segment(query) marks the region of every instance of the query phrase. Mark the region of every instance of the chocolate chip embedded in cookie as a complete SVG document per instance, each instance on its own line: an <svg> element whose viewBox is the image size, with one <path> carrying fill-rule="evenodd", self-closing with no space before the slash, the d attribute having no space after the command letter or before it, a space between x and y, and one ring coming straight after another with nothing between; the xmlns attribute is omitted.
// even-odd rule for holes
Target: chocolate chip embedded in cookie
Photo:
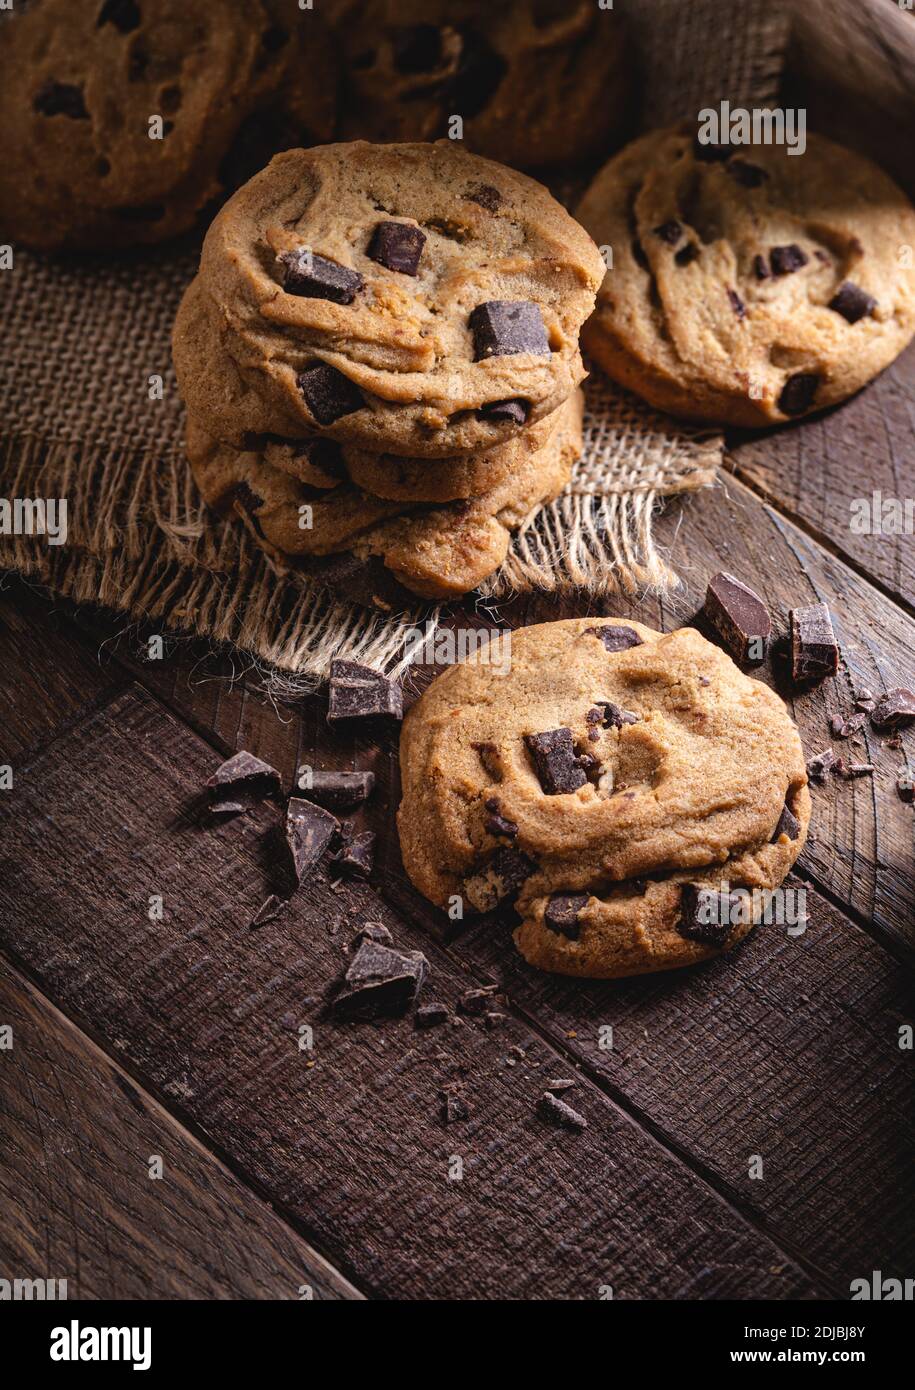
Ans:
<svg viewBox="0 0 915 1390"><path fill-rule="evenodd" d="M915 280L898 251L915 243L915 211L905 194L870 160L811 134L803 155L790 154L784 146L696 148L690 128L680 128L647 134L624 149L599 172L576 211L599 245L609 244L615 253L581 341L609 375L659 408L687 418L754 426L796 419L845 399L895 359L915 333Z"/></svg>
<svg viewBox="0 0 915 1390"><path fill-rule="evenodd" d="M514 938L525 959L542 968L575 976L614 977L695 963L734 945L752 928L755 910L744 912L742 894L779 886L803 846L811 813L806 771L798 733L781 700L770 688L745 676L725 653L689 628L663 635L637 623L589 617L515 630L508 675L474 658L440 675L407 714L401 738L403 797L397 818L405 869L418 889L443 908L459 897L470 911L484 911L512 899L521 921ZM626 644L599 640L603 632L624 634Z"/></svg>

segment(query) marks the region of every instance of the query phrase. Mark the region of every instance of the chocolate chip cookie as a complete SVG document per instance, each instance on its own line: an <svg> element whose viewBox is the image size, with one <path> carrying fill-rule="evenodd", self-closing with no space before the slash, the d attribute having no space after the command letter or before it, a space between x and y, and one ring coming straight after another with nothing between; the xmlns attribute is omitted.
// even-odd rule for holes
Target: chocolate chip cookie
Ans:
<svg viewBox="0 0 915 1390"><path fill-rule="evenodd" d="M325 436L375 452L435 458L490 449L558 409L583 378L578 333L593 304L604 263L589 237L539 183L442 141L432 145L341 144L283 153L234 195L213 221L205 241L198 280L177 318L173 347L179 384L193 414L219 411L218 438L241 445L246 432ZM233 363L233 385L206 372L200 340L214 333Z"/></svg>
<svg viewBox="0 0 915 1390"><path fill-rule="evenodd" d="M600 171L576 211L599 244L611 248L613 259L581 341L610 376L658 407L686 418L753 426L785 422L842 401L894 360L915 333L915 211L902 191L873 163L818 136L808 135L804 154L790 154L784 146L701 145L687 128L653 132L630 145Z"/></svg>
<svg viewBox="0 0 915 1390"><path fill-rule="evenodd" d="M302 557L327 556L347 550L366 565L377 556L404 588L425 598L454 598L472 589L494 571L505 558L511 535L539 504L556 496L569 479L571 468L581 451L582 396L578 391L551 417L543 448L525 457L495 488L465 501L432 507L376 498L342 477L337 447L323 440L307 442L270 441L259 451L241 451L213 439L190 418L187 435L188 454L195 477L205 500L219 510L234 509L259 544L282 567Z"/></svg>
<svg viewBox="0 0 915 1390"><path fill-rule="evenodd" d="M403 797L397 821L406 870L418 889L441 908L460 900L465 912L483 912L512 899L522 920L514 938L525 959L542 968L570 975L613 977L692 964L730 947L751 928L752 916L740 910L740 890L770 890L780 885L804 843L811 810L804 759L798 732L776 693L742 673L725 653L688 627L663 635L635 622L582 617L521 629L512 634L510 672L480 655L441 674L406 716L401 742Z"/></svg>
<svg viewBox="0 0 915 1390"><path fill-rule="evenodd" d="M38 0L5 19L0 36L0 123L6 136L0 171L0 226L13 240L41 249L75 247L93 250L159 241L189 227L207 202L246 179L279 149L333 138L337 98L334 49L319 14L299 9L296 0L246 0L245 4L216 4L203 0Z"/></svg>
<svg viewBox="0 0 915 1390"><path fill-rule="evenodd" d="M329 16L340 45L344 70L343 135L382 141L433 140L447 135L450 117L460 115L467 148L521 169L568 163L607 151L622 122L631 89L631 62L620 12L600 7L592 0L471 0L330 0Z"/></svg>

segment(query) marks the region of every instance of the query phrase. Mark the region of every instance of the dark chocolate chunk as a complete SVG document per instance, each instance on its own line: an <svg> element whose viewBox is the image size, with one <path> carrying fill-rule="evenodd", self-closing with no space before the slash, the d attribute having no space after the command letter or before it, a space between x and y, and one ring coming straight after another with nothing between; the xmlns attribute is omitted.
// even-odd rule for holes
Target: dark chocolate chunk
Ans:
<svg viewBox="0 0 915 1390"><path fill-rule="evenodd" d="M570 728L564 727L542 733L525 735L525 743L531 755L541 787L548 796L569 793L584 785L587 779L574 750L572 734Z"/></svg>
<svg viewBox="0 0 915 1390"><path fill-rule="evenodd" d="M282 795L282 781L279 773L270 765L246 751L241 751L221 764L206 783L212 809L218 813L227 813L231 810L244 808L263 798L274 795Z"/></svg>
<svg viewBox="0 0 915 1390"><path fill-rule="evenodd" d="M514 896L536 867L533 861L513 847L503 845L495 853L492 858L475 873L466 879L464 885L464 894L473 909L479 912L489 912L504 900Z"/></svg>
<svg viewBox="0 0 915 1390"><path fill-rule="evenodd" d="M544 924L551 930L572 940L578 940L580 932L579 918L588 901L588 894L573 894L553 893L549 899L544 914Z"/></svg>
<svg viewBox="0 0 915 1390"><path fill-rule="evenodd" d="M790 611L792 678L798 684L835 675L838 669L839 652L827 604L820 603Z"/></svg>
<svg viewBox="0 0 915 1390"><path fill-rule="evenodd" d="M615 653L643 644L643 639L630 627L623 625L610 625L606 626L587 628L586 632L599 638L608 652Z"/></svg>
<svg viewBox="0 0 915 1390"><path fill-rule="evenodd" d="M397 71L406 74L416 74L430 71L438 67L442 59L442 36L439 28L431 24L416 24L397 29L392 37L392 53L394 65Z"/></svg>
<svg viewBox="0 0 915 1390"><path fill-rule="evenodd" d="M385 221L377 224L367 251L369 257L390 270L416 277L426 237L420 228L412 224L393 221Z"/></svg>
<svg viewBox="0 0 915 1390"><path fill-rule="evenodd" d="M693 148L695 157L702 162L716 162L728 159L733 152L733 147L730 143L704 142L697 135L694 139Z"/></svg>
<svg viewBox="0 0 915 1390"><path fill-rule="evenodd" d="M728 288L727 295L731 306L736 316L740 320L745 319L747 312L745 304L735 290Z"/></svg>
<svg viewBox="0 0 915 1390"><path fill-rule="evenodd" d="M769 267L763 255L758 254L753 257L753 267L757 280L763 280L769 278L770 274Z"/></svg>
<svg viewBox="0 0 915 1390"><path fill-rule="evenodd" d="M362 275L346 267L306 249L302 248L284 253L277 258L285 268L283 287L286 292L294 296L324 299L343 305L350 304L364 284Z"/></svg>
<svg viewBox="0 0 915 1390"><path fill-rule="evenodd" d="M311 776L311 786L301 788L311 800L332 811L347 811L366 801L375 787L375 773L368 771L334 772L314 770Z"/></svg>
<svg viewBox="0 0 915 1390"><path fill-rule="evenodd" d="M340 990L334 999L332 1007L334 1015L339 1019L372 1018L383 1016L400 1016L411 1006L420 991L428 969L428 960L418 951L403 952L371 940L363 940L348 967Z"/></svg>
<svg viewBox="0 0 915 1390"><path fill-rule="evenodd" d="M677 244L683 235L683 229L681 224L675 219L669 219L653 229L653 234L663 241L672 246Z"/></svg>
<svg viewBox="0 0 915 1390"><path fill-rule="evenodd" d="M753 590L729 573L720 571L709 581L703 611L706 620L720 637L725 648L734 660L742 664L759 665L765 660L768 642L771 634L771 619L765 604Z"/></svg>
<svg viewBox="0 0 915 1390"><path fill-rule="evenodd" d="M678 933L685 938L715 947L724 947L730 935L732 927L730 920L731 895L691 884L685 884L681 890L680 917L677 926Z"/></svg>
<svg viewBox="0 0 915 1390"><path fill-rule="evenodd" d="M141 12L137 0L104 0L99 13L96 27L100 28L107 23L111 23L123 34L128 34L138 28L141 22Z"/></svg>
<svg viewBox="0 0 915 1390"><path fill-rule="evenodd" d="M498 988L494 985L485 987L476 988L465 991L458 1000L458 1007L462 1013L472 1016L481 1016L491 1007L492 997Z"/></svg>
<svg viewBox="0 0 915 1390"><path fill-rule="evenodd" d="M769 177L766 171L759 166L739 158L730 158L725 167L727 173L743 186L749 188L755 188L761 186Z"/></svg>
<svg viewBox="0 0 915 1390"><path fill-rule="evenodd" d="M867 711L871 710L874 706L876 702L876 698L873 692L867 688L861 688L855 692L854 701L856 708Z"/></svg>
<svg viewBox="0 0 915 1390"><path fill-rule="evenodd" d="M340 829L338 820L326 810L302 798L291 798L288 804L286 822L286 840L296 882L298 886L316 864L334 836Z"/></svg>
<svg viewBox="0 0 915 1390"><path fill-rule="evenodd" d="M386 716L399 720L403 717L402 686L370 667L349 660L334 660L331 665L327 721L332 724L353 719Z"/></svg>
<svg viewBox="0 0 915 1390"><path fill-rule="evenodd" d="M368 879L374 866L374 849L376 837L374 832L367 831L356 834L344 834L342 846L333 858L334 864L343 872L349 876Z"/></svg>
<svg viewBox="0 0 915 1390"><path fill-rule="evenodd" d="M506 422L521 425L526 422L530 407L527 401L515 398L488 403L477 411L477 418L483 420L492 420L498 422Z"/></svg>
<svg viewBox="0 0 915 1390"><path fill-rule="evenodd" d="M49 81L40 88L34 99L34 109L39 113L48 117L62 115L72 119L89 119L89 114L85 105L82 89L74 85Z"/></svg>
<svg viewBox="0 0 915 1390"><path fill-rule="evenodd" d="M910 803L915 801L915 776L911 768L907 768L898 775L896 784L899 797L904 801Z"/></svg>
<svg viewBox="0 0 915 1390"><path fill-rule="evenodd" d="M832 716L830 720L830 728L833 735L839 738L846 739L861 729L867 721L867 714L863 711L846 718L840 715Z"/></svg>
<svg viewBox="0 0 915 1390"><path fill-rule="evenodd" d="M474 742L471 746L477 752L484 769L493 780L498 782L502 780L502 770L498 746L490 742Z"/></svg>
<svg viewBox="0 0 915 1390"><path fill-rule="evenodd" d="M475 202L490 212L496 212L503 202L503 196L498 189L490 185L481 184L467 189L464 194L465 198Z"/></svg>
<svg viewBox="0 0 915 1390"><path fill-rule="evenodd" d="M441 94L448 114L458 113L466 120L479 114L488 103L500 85L507 69L506 61L489 43L478 30L468 24L457 27L462 43L456 71Z"/></svg>
<svg viewBox="0 0 915 1390"><path fill-rule="evenodd" d="M287 900L281 899L272 893L262 905L250 924L251 928L257 928L275 919L281 912L286 905Z"/></svg>
<svg viewBox="0 0 915 1390"><path fill-rule="evenodd" d="M690 242L675 253L675 261L678 266L684 267L696 260L699 254L698 248L694 243Z"/></svg>
<svg viewBox="0 0 915 1390"><path fill-rule="evenodd" d="M599 728L595 727L589 727L587 734L588 740L592 742L596 742L600 740L601 732Z"/></svg>
<svg viewBox="0 0 915 1390"><path fill-rule="evenodd" d="M417 1008L414 1017L414 1024L417 1029L426 1029L438 1026L446 1022L449 1017L448 1009L441 1003L430 1003Z"/></svg>
<svg viewBox="0 0 915 1390"><path fill-rule="evenodd" d="M808 775L811 779L823 783L836 760L835 755L831 749L827 749L808 760L806 764Z"/></svg>
<svg viewBox="0 0 915 1390"><path fill-rule="evenodd" d="M856 323L862 318L871 315L877 306L877 300L851 281L846 281L840 287L829 303L829 308L842 315L850 325Z"/></svg>
<svg viewBox="0 0 915 1390"><path fill-rule="evenodd" d="M351 944L355 945L363 940L368 939L383 944L391 944L393 940L391 932L384 924L375 922L366 922L357 932Z"/></svg>
<svg viewBox="0 0 915 1390"><path fill-rule="evenodd" d="M813 373L798 373L788 378L779 397L778 405L781 411L788 416L797 416L806 412L813 404L820 382L820 377Z"/></svg>
<svg viewBox="0 0 915 1390"><path fill-rule="evenodd" d="M770 843L776 843L784 833L790 841L795 841L800 835L800 823L786 801L772 836Z"/></svg>
<svg viewBox="0 0 915 1390"><path fill-rule="evenodd" d="M640 717L635 713L623 709L614 702L600 702L604 714L603 723L606 727L620 728L640 721Z"/></svg>
<svg viewBox="0 0 915 1390"><path fill-rule="evenodd" d="M474 340L475 361L495 356L529 353L540 355L550 355L550 348L539 305L529 301L512 301L498 300L483 303L474 308L469 317L469 324Z"/></svg>
<svg viewBox="0 0 915 1390"><path fill-rule="evenodd" d="M889 690L879 699L871 712L871 721L876 728L896 728L908 726L915 720L915 693L903 687L894 687Z"/></svg>
<svg viewBox="0 0 915 1390"><path fill-rule="evenodd" d="M835 761L834 770L837 775L845 780L853 780L863 776L870 775L875 771L875 765L864 763L849 763L844 758L840 758Z"/></svg>
<svg viewBox="0 0 915 1390"><path fill-rule="evenodd" d="M322 362L307 368L297 376L296 383L311 413L320 425L327 426L344 416L361 409L365 404L362 394L356 385L335 368Z"/></svg>
<svg viewBox="0 0 915 1390"><path fill-rule="evenodd" d="M538 1114L544 1119L558 1127L575 1131L581 1131L587 1128L587 1119L558 1097L548 1091L543 1094L537 1106Z"/></svg>
<svg viewBox="0 0 915 1390"><path fill-rule="evenodd" d="M518 834L518 825L502 815L500 803L497 798L489 798L485 803L485 809L490 813L484 823L485 829L494 836L505 836L512 839Z"/></svg>
<svg viewBox="0 0 915 1390"><path fill-rule="evenodd" d="M441 1122L445 1125L469 1119L470 1112L464 1100L460 1097L443 1090L440 1094L440 1114Z"/></svg>
<svg viewBox="0 0 915 1390"><path fill-rule="evenodd" d="M808 263L808 257L801 247L796 244L791 244L784 246L778 246L771 249L769 258L772 274L776 276L782 276L796 272Z"/></svg>

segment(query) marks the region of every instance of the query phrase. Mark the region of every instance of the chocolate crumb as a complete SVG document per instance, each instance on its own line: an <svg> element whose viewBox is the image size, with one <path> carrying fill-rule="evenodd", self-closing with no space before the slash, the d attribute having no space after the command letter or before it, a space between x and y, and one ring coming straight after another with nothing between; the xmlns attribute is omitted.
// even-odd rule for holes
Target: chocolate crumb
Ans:
<svg viewBox="0 0 915 1390"><path fill-rule="evenodd" d="M835 755L831 749L827 749L807 760L806 766L809 778L819 782L825 782L827 775L837 761Z"/></svg>
<svg viewBox="0 0 915 1390"><path fill-rule="evenodd" d="M430 1003L417 1008L414 1017L414 1024L416 1028L421 1030L436 1027L448 1021L450 1011L441 1003Z"/></svg>
<svg viewBox="0 0 915 1390"><path fill-rule="evenodd" d="M896 784L899 797L905 802L910 803L915 801L915 774L911 768L907 767L897 778Z"/></svg>
<svg viewBox="0 0 915 1390"><path fill-rule="evenodd" d="M864 763L848 763L845 759L840 757L834 763L834 773L845 780L851 780L871 774L875 771L875 765Z"/></svg>
<svg viewBox="0 0 915 1390"><path fill-rule="evenodd" d="M587 1128L587 1119L574 1109L549 1091L545 1091L539 1101L537 1108L538 1114L545 1120L557 1127L577 1131L581 1131Z"/></svg>
<svg viewBox="0 0 915 1390"><path fill-rule="evenodd" d="M497 985L469 989L463 993L458 1000L458 1008L462 1013L472 1016L480 1016L491 1006L492 996L497 992Z"/></svg>
<svg viewBox="0 0 915 1390"><path fill-rule="evenodd" d="M271 894L262 905L250 924L250 928L257 928L275 919L286 905L287 900L279 898L276 894Z"/></svg>

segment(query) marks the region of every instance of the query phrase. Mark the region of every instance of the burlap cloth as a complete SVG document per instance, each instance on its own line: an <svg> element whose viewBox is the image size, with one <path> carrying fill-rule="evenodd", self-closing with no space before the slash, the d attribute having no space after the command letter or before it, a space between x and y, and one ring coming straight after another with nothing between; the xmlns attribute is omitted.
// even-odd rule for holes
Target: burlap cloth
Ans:
<svg viewBox="0 0 915 1390"><path fill-rule="evenodd" d="M39 258L15 248L13 269L0 273L0 310L3 333L0 456L0 498L67 498L68 543L54 548L41 536L0 536L0 566L18 571L78 602L96 602L169 631L192 633L240 647L256 662L305 682L323 674L333 657L345 655L395 668L403 657L404 633L426 610L384 616L334 595L310 578L277 574L240 525L215 520L203 507L185 463L182 446L183 414L170 358L169 337L176 305L195 268L200 243L195 240L105 261ZM651 519L660 497L709 485L721 458L723 441L715 431L691 429L656 414L596 375L589 384L584 455L565 494L522 528L503 567L484 588L490 599L531 587L664 588L676 581L652 540ZM643 128L663 125L726 99L744 106L774 101L785 48L787 23L772 0L615 0L635 30L641 65L640 100Z"/></svg>

